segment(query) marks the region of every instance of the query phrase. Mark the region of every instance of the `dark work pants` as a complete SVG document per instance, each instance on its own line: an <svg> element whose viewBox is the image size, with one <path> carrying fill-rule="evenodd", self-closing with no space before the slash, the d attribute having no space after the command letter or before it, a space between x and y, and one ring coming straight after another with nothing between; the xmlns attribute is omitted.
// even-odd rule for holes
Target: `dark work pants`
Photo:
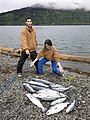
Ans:
<svg viewBox="0 0 90 120"><path fill-rule="evenodd" d="M18 62L17 69L17 73L22 73L22 70L24 62L25 62L29 55L27 55L25 51L22 51L21 54L20 58ZM36 50L31 52L30 51L30 56L32 61L36 58L37 54ZM36 69L37 71L37 66L38 62L37 60L35 64Z"/></svg>

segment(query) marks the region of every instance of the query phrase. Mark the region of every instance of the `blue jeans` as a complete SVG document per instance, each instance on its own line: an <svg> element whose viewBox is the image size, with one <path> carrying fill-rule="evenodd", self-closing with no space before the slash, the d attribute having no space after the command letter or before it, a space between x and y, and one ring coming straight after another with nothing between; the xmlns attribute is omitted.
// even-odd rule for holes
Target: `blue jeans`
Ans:
<svg viewBox="0 0 90 120"><path fill-rule="evenodd" d="M38 62L38 66L37 73L41 75L43 74L43 65L45 65L45 63L49 61L49 60L44 57L45 58L41 58ZM54 73L59 75L62 76L62 73L61 73L59 68L57 66L57 62L55 61L51 61L52 72L54 72Z"/></svg>

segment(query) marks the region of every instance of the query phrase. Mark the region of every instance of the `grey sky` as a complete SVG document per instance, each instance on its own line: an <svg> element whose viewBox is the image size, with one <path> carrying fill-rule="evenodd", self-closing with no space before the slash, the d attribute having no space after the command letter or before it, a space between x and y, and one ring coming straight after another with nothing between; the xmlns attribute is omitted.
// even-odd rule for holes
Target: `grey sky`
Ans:
<svg viewBox="0 0 90 120"><path fill-rule="evenodd" d="M75 8L73 9L78 8L85 8L86 10L90 10L90 0L0 0L0 13L12 10L19 9L25 7L29 7L33 5L34 4L40 3L41 4L46 6L50 6L53 7L53 6L59 9L62 8L68 9Z"/></svg>

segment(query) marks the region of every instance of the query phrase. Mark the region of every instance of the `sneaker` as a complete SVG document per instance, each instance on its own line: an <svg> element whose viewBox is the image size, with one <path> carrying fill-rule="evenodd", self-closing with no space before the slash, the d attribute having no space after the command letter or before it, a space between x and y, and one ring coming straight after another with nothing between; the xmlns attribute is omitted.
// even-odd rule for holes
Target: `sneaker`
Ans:
<svg viewBox="0 0 90 120"><path fill-rule="evenodd" d="M22 76L21 73L18 73L17 76L20 77Z"/></svg>
<svg viewBox="0 0 90 120"><path fill-rule="evenodd" d="M39 75L41 74L34 76L37 78L41 78L45 76L43 74Z"/></svg>

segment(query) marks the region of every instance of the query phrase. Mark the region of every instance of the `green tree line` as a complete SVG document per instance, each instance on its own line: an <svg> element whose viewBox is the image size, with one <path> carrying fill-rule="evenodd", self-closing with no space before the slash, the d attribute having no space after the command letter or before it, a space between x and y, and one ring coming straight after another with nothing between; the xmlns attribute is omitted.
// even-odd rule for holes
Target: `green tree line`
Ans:
<svg viewBox="0 0 90 120"><path fill-rule="evenodd" d="M81 9L69 10L62 10L64 9L60 10L50 9L40 8L26 7L28 8L24 8L17 10L15 10L3 13L0 14L0 25L24 25L25 20L27 17L31 17L32 21L33 19L33 24L36 25L82 25L80 24L85 25L90 25L90 11L86 11L85 9Z"/></svg>

